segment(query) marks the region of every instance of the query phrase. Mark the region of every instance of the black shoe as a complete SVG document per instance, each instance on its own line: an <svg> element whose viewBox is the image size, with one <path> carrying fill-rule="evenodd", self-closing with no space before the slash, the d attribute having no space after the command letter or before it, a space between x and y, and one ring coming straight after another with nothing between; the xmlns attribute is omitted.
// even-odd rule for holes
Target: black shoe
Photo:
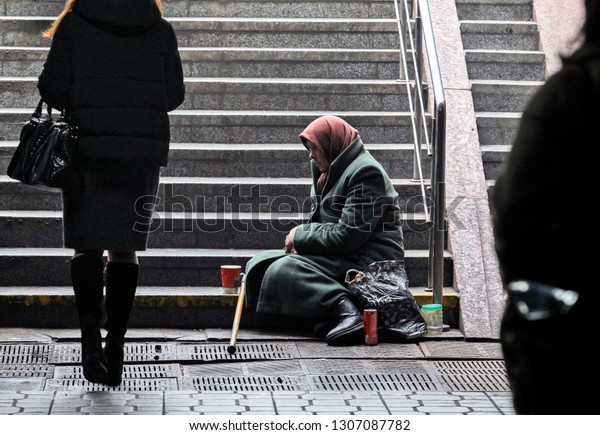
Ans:
<svg viewBox="0 0 600 435"><path fill-rule="evenodd" d="M364 327L363 316L357 308L348 298L344 296L338 302L331 311L331 317L339 323L326 335L325 339L328 345L337 346L356 344L362 340Z"/></svg>

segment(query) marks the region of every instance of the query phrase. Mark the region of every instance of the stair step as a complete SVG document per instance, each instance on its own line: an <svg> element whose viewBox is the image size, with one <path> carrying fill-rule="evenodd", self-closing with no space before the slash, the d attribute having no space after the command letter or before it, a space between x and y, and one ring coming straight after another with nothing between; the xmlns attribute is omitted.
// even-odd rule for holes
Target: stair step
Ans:
<svg viewBox="0 0 600 435"><path fill-rule="evenodd" d="M516 21L461 21L460 24L464 49L530 50L535 51L539 51L539 34L536 22Z"/></svg>
<svg viewBox="0 0 600 435"><path fill-rule="evenodd" d="M249 259L261 250L245 249L152 249L138 253L143 270L140 276L140 286L214 286L220 283L220 264L238 264L244 267ZM70 286L70 278L68 262L72 255L72 250L59 248L0 248L0 269L4 271L0 281L0 287L17 286ZM427 285L428 250L406 250L405 255L405 263L410 285L418 287ZM451 255L446 251L444 261L444 286L452 286L453 279Z"/></svg>
<svg viewBox="0 0 600 435"><path fill-rule="evenodd" d="M522 112L476 112L476 119L479 135L480 145L493 145L512 144L520 124Z"/></svg>
<svg viewBox="0 0 600 435"><path fill-rule="evenodd" d="M348 1L330 0L294 0L271 0L258 2L247 0L224 1L220 0L179 0L163 2L163 14L166 18L191 16L208 17L238 17L242 16L253 17L310 17L333 18L337 17L374 18L394 17L394 12L393 4L388 1L376 0L352 0ZM0 15L13 16L49 16L54 17L59 15L64 5L64 0L46 0L42 1L20 0L1 0L0 5Z"/></svg>
<svg viewBox="0 0 600 435"><path fill-rule="evenodd" d="M511 145L482 145L481 148L484 171L486 179L496 179L503 167L503 165L512 147Z"/></svg>
<svg viewBox="0 0 600 435"><path fill-rule="evenodd" d="M338 49L282 48L190 47L179 47L185 77L276 77L301 78L362 79L373 79L394 80L399 77L399 51L395 49ZM16 77L39 76L48 52L48 47L5 47L0 47L0 75ZM408 64L409 70L412 74L412 63Z"/></svg>
<svg viewBox="0 0 600 435"><path fill-rule="evenodd" d="M512 80L535 81L543 81L545 77L545 56L543 52L537 51L497 50L465 50L468 72L470 80Z"/></svg>
<svg viewBox="0 0 600 435"><path fill-rule="evenodd" d="M239 249L243 248L260 249L272 249L281 247L286 234L295 226L307 221L308 214L302 213L204 213L162 212L156 214L152 224L148 245L149 248L171 249L206 249L220 247ZM2 233L2 245L18 248L28 247L51 248L62 246L62 211L16 210L0 210L0 226ZM428 249L430 225L425 223L424 214L403 214L398 217L403 223L405 246L415 249Z"/></svg>
<svg viewBox="0 0 600 435"><path fill-rule="evenodd" d="M313 119L326 114L338 115L357 127L368 148L389 172L400 195L401 209L412 212L399 216L405 225L406 265L416 299L422 303L431 303L431 292L426 292L429 225L422 225L420 186L412 180L412 126L407 110L404 83L399 81L398 35L393 3L379 0L319 1L177 0L165 2L165 14L176 29L188 92L183 106L171 113L171 141L170 166L162 170L159 211L156 216L148 250L139 254L143 270L131 326L192 327L231 327L236 298L218 289L220 264L235 263L243 266L258 251L275 247L280 250L282 239L292 226L307 219L310 186L308 157L297 136ZM3 223L0 246L0 308L0 324L12 326L38 322L42 327L76 325L68 264L72 251L54 247L62 245L61 195L31 188L0 175L0 219ZM0 109L0 157L0 174L4 173L21 130L38 99L35 85L51 42L39 35L61 11L65 1L0 0L0 16L0 94L5 102ZM458 296L452 288L453 276L451 255L446 251L444 283L448 286L444 304L458 315ZM252 313L244 313L243 326L253 321ZM425 177L431 169L425 164Z"/></svg>
<svg viewBox="0 0 600 435"><path fill-rule="evenodd" d="M160 200L156 211L168 211L192 213L205 212L224 212L233 210L241 212L270 212L279 213L283 211L293 213L310 211L309 193L312 181L308 178L238 178L234 177L214 178L186 177L161 177L158 196ZM0 210L61 210L61 193L46 191L25 185L0 174ZM413 212L422 212L422 201L419 183L406 179L391 179L399 195L398 202L401 209Z"/></svg>
<svg viewBox="0 0 600 435"><path fill-rule="evenodd" d="M409 114L404 112L368 112L290 111L256 111L176 110L170 113L171 129L171 142L182 142L248 143L249 140L258 143L297 143L299 134L311 122L319 116L330 114L340 116L356 128L366 143L408 143L412 141L412 128ZM0 108L0 140L18 140L21 128L31 113L32 109Z"/></svg>
<svg viewBox="0 0 600 435"><path fill-rule="evenodd" d="M168 167L162 168L161 175L172 177L226 177L234 174L238 177L259 177L267 173L272 177L306 177L310 172L307 150L299 142L295 144L189 144L175 143L170 144ZM413 178L414 145L410 144L365 144L366 148L382 165L391 178ZM0 174L4 174L17 146L17 141L0 142ZM430 161L425 158L423 162L423 173L427 178L430 173Z"/></svg>
<svg viewBox="0 0 600 435"><path fill-rule="evenodd" d="M317 108L334 111L342 111L349 107L360 107L366 111L409 111L406 82L393 80L302 79L280 78L186 78L186 93L185 102L178 108L185 110L311 110ZM35 107L39 100L36 77L2 77L0 81L0 93L6 106L13 107Z"/></svg>
<svg viewBox="0 0 600 435"><path fill-rule="evenodd" d="M193 328L231 328L238 295L225 294L221 287L139 287L136 293L136 297L130 323L130 327ZM0 287L0 327L78 327L75 316L73 291L71 287L22 287ZM459 303L459 295L451 286L444 289L443 304L446 310L457 310ZM432 292L425 287L411 287L410 290L418 304L423 305L432 302ZM242 328L247 328L256 323L253 314L246 308L243 313L240 323Z"/></svg>
<svg viewBox="0 0 600 435"><path fill-rule="evenodd" d="M199 47L203 46L218 47L288 47L390 49L398 46L398 31L395 19L333 18L249 18L196 17L192 18L170 18L180 47ZM0 17L0 45L11 46L50 46L50 40L41 36L41 32L49 27L55 17Z"/></svg>
<svg viewBox="0 0 600 435"><path fill-rule="evenodd" d="M456 4L458 15L460 20L492 20L515 21L528 21L532 19L532 0L456 0Z"/></svg>
<svg viewBox="0 0 600 435"><path fill-rule="evenodd" d="M475 111L486 112L486 111L503 112L522 112L533 96L540 88L543 82L538 82L498 80L471 80L471 87Z"/></svg>
<svg viewBox="0 0 600 435"><path fill-rule="evenodd" d="M189 1L188 11L184 11L182 7L165 7L165 16L172 16L230 17L261 17L266 18L270 17L293 18L297 17L314 18L389 18L394 16L393 3L379 0L324 1L306 0L295 1L283 0L274 0L257 2L248 0L238 1Z"/></svg>

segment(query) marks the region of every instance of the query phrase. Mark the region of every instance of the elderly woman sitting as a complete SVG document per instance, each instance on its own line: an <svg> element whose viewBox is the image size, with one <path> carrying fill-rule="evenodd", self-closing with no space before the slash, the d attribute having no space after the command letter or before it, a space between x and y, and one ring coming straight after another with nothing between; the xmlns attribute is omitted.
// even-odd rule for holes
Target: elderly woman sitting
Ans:
<svg viewBox="0 0 600 435"><path fill-rule="evenodd" d="M328 345L345 345L360 341L363 335L362 315L353 302L344 281L348 269L362 270L372 262L393 259L404 259L402 228L398 218L399 208L396 202L397 194L387 174L378 161L366 150L356 129L340 118L333 116L323 116L312 122L299 136L308 151L312 166L313 184L311 191L312 211L307 222L292 229L285 239L285 252L272 250L258 253L246 265L248 298L259 313L280 314L311 319L317 334L328 331L325 338Z"/></svg>

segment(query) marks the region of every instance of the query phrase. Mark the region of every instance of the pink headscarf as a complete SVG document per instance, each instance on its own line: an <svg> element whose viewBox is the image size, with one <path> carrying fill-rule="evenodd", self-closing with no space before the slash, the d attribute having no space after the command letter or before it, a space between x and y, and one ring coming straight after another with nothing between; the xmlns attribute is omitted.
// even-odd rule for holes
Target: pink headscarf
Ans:
<svg viewBox="0 0 600 435"><path fill-rule="evenodd" d="M318 118L308 125L305 129L299 136L304 146L307 147L306 140L315 144L323 153L330 164L351 144L358 135L358 131L345 121L338 117L329 115ZM327 179L328 172L323 172L317 182L317 190L321 192Z"/></svg>

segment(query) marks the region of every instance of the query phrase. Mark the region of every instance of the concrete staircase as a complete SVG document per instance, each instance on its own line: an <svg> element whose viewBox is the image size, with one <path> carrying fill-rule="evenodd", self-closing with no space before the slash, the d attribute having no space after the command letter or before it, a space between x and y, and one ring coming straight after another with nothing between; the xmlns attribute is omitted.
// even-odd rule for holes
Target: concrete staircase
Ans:
<svg viewBox="0 0 600 435"><path fill-rule="evenodd" d="M545 55L540 49L538 26L533 19L533 0L456 0L473 99L486 180L491 188L514 139L525 105L543 83L545 76Z"/></svg>
<svg viewBox="0 0 600 435"><path fill-rule="evenodd" d="M170 18L178 36L186 79L187 101L172 114L170 165L162 171L159 211L147 250L139 256L143 270L132 325L148 327L230 327L237 297L221 292L219 264L244 264L256 251L282 247L285 234L307 216L310 181L307 155L297 136L317 116L334 113L350 121L359 131L368 149L382 162L393 179L405 214L406 263L412 291L420 304L432 301L427 288L428 228L423 228L418 185L411 181L413 157L405 85L398 81L398 38L392 2L375 0L345 1L215 1L187 0L165 2L165 16ZM75 321L68 263L71 252L62 248L60 196L25 187L0 175L0 326L74 327ZM37 103L36 82L50 43L38 35L62 9L63 1L0 0L0 174L4 173L16 146L20 127ZM452 259L448 253L445 266L446 322L455 328L459 297L452 289ZM253 315L245 313L242 326L252 325Z"/></svg>

